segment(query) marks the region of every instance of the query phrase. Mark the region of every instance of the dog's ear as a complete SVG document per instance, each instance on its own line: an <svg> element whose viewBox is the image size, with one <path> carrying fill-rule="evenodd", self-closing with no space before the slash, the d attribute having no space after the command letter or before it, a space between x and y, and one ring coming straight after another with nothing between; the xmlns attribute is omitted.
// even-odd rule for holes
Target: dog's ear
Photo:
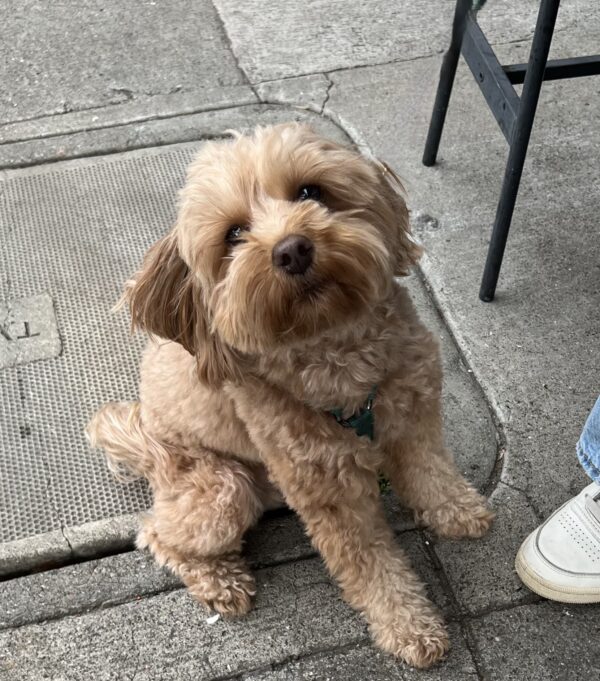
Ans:
<svg viewBox="0 0 600 681"><path fill-rule="evenodd" d="M180 343L191 354L196 354L196 312L194 308L194 287L188 266L179 256L175 234L172 232L151 246L145 256L140 270L125 284L124 300L129 304L133 329L140 328L153 335Z"/></svg>
<svg viewBox="0 0 600 681"><path fill-rule="evenodd" d="M408 274L411 267L417 263L422 254L423 250L410 231L409 215L404 196L405 192L404 187L399 177L386 163L376 159L374 163L380 179L380 191L379 196L380 204L377 208L381 218L387 229L395 260L394 274L404 276Z"/></svg>
<svg viewBox="0 0 600 681"><path fill-rule="evenodd" d="M211 331L200 285L186 263L179 255L176 234L171 232L152 246L146 254L141 269L126 284L122 302L128 303L130 309L133 329L140 328L153 335L179 343L196 358L198 375L202 382L212 387L219 387L224 380L235 380L238 376L237 362L232 350L226 346Z"/></svg>

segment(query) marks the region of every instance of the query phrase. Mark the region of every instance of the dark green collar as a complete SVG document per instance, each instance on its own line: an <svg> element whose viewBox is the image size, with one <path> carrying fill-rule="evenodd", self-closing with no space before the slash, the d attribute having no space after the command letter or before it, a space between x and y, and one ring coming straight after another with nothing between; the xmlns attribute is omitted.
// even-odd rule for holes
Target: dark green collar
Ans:
<svg viewBox="0 0 600 681"><path fill-rule="evenodd" d="M377 386L374 386L368 396L364 406L360 408L357 412L348 418L344 419L342 415L342 409L333 409L329 411L340 425L347 428L353 428L356 432L358 436L368 436L372 441L374 438L374 417L372 409L373 403L377 393Z"/></svg>

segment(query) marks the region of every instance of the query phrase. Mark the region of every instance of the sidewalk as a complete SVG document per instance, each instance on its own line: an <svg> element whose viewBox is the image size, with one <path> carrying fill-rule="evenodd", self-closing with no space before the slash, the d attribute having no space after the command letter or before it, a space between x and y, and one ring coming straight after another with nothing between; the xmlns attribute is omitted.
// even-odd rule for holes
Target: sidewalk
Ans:
<svg viewBox="0 0 600 681"><path fill-rule="evenodd" d="M226 0L133 4L111 1L95 5L0 2L5 20L0 33L8 57L0 67L8 98L0 100L0 318L35 319L29 354L0 346L0 599L0 680L167 679L279 681L297 679L483 679L509 681L597 678L600 673L600 609L596 606L564 606L540 600L519 583L512 562L521 540L538 522L585 484L573 447L598 390L600 260L598 250L600 78L545 83L495 303L483 304L476 297L508 148L464 63L460 66L437 167L426 168L419 163L441 59L449 34L454 3L358 2L287 3ZM416 672L373 649L363 622L343 603L292 513L269 514L248 538L247 551L259 588L255 610L243 620L211 622L175 579L131 547L137 513L149 503L144 485L117 486L82 438L82 425L97 403L135 395L141 339L129 342L126 316L109 314L121 286L153 239L168 229L185 165L198 146L226 130L291 119L306 120L331 137L363 146L388 162L406 181L414 228L427 250L419 271L408 283L423 319L441 336L444 359L447 439L465 475L489 495L498 517L490 536L476 542L440 541L418 530L390 494L384 501L398 537L449 623L453 648L446 662L426 672ZM538 2L494 1L479 16L504 62L525 62ZM600 14L593 0L563 1L551 57L597 53Z"/></svg>

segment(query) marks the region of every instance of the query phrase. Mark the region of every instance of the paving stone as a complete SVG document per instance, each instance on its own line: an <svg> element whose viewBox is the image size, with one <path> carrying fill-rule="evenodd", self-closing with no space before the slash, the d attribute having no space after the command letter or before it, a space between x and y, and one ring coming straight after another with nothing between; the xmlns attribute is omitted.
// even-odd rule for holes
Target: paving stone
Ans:
<svg viewBox="0 0 600 681"><path fill-rule="evenodd" d="M520 581L514 569L514 560L519 546L526 537L538 524L537 518L522 493L516 491L500 483L491 497L491 504L497 515L489 535L481 539L456 541L433 539L434 550L442 565L446 576L463 613L473 613L537 599Z"/></svg>
<svg viewBox="0 0 600 681"><path fill-rule="evenodd" d="M257 5L251 3L241 4L232 0L215 0L241 67L253 82L325 71L359 65L385 62L395 59L408 59L428 54L435 49L441 49L451 15L450 2L435 10L427 11L424 7L408 4L398 7L392 3L379 2L361 3L337 3L332 0L306 5L268 0ZM423 34L421 22L427 22L431 30L426 39Z"/></svg>
<svg viewBox="0 0 600 681"><path fill-rule="evenodd" d="M455 4L454 0L445 0L434 3L392 3L380 0L358 3L342 3L331 0L301 4L264 0L260 3L240 3L235 0L214 0L241 66L253 82L338 69L397 61L413 60L439 52L447 47ZM504 42L530 38L536 19L538 4L532 1L521 3L517 12L510 0L495 0L480 13L481 20L492 42ZM562 2L559 29L576 28L577 22L582 19L583 12L577 0Z"/></svg>
<svg viewBox="0 0 600 681"><path fill-rule="evenodd" d="M243 676L243 681L347 681L351 679L374 681L408 681L413 679L421 681L463 681L474 680L478 678L471 656L466 646L458 625L450 625L449 630L451 641L451 649L447 658L441 663L426 671L413 669L399 662L368 645L355 645L343 650L332 651L305 658L285 664L279 669L261 672L254 672Z"/></svg>
<svg viewBox="0 0 600 681"><path fill-rule="evenodd" d="M18 573L24 573L35 568L44 568L65 562L72 558L72 551L61 529L38 534L33 542L29 536L24 539L8 542L0 546L0 576ZM33 491L34 496L39 500L40 505L44 506L45 499L38 483ZM31 479L27 483L33 488Z"/></svg>
<svg viewBox="0 0 600 681"><path fill-rule="evenodd" d="M69 679L73 681L93 678L99 681L129 678L167 680L195 679L201 681L232 675L321 650L366 641L366 624L340 600L336 588L328 579L318 560L308 560L257 572L258 595L255 609L246 618L230 621L219 620L211 624L205 612L182 589L107 609L41 624L32 624L0 633L0 679L26 681Z"/></svg>
<svg viewBox="0 0 600 681"><path fill-rule="evenodd" d="M0 122L0 144L13 143L30 139L37 139L120 126L130 123L137 123L151 120L169 118L212 110L222 109L256 103L257 99L249 84L232 86L211 88L199 93L186 93L180 92L169 95L157 95L145 101L130 101L105 107L70 112L59 115L44 116L26 120L8 123Z"/></svg>
<svg viewBox="0 0 600 681"><path fill-rule="evenodd" d="M158 568L148 553L130 551L125 553L63 567L59 569L36 573L23 577L0 582L0 598L2 605L0 616L0 629L11 628L50 619L58 619L66 616L113 605L179 587L181 582L169 572Z"/></svg>
<svg viewBox="0 0 600 681"><path fill-rule="evenodd" d="M131 124L126 123L65 134L50 135L37 139L27 139L0 145L0 168L14 168L88 156L99 156L116 152L223 136L225 129L249 129L258 124L268 125L292 121L309 121L317 129L335 139L349 141L344 132L327 120L310 113L281 106L248 105L222 110L212 110L178 117L154 118Z"/></svg>
<svg viewBox="0 0 600 681"><path fill-rule="evenodd" d="M183 0L168 3L146 2L142 9L135 3L125 3L114 0L101 3L41 3L30 0L19 2L8 0L3 3L3 20L0 30L0 41L5 47L0 73L5 92L0 105L0 120L9 121L121 103L128 100L147 99L155 95L176 94L244 83L244 78L236 65L212 3L208 0L201 0L191 5Z"/></svg>
<svg viewBox="0 0 600 681"><path fill-rule="evenodd" d="M576 606L545 602L539 604L519 607L505 611L495 612L471 622L484 679L491 681L573 681L598 678L600 674L600 606Z"/></svg>
<svg viewBox="0 0 600 681"><path fill-rule="evenodd" d="M0 617L0 628L11 627L94 609L175 588L181 587L181 582L168 571L159 569L148 552L129 551L112 556L83 562L6 581L0 583L0 597L3 607ZM247 535L245 553L252 566L258 568L309 557L316 555L298 519L289 511L286 515L269 514ZM112 533L108 540L113 543L118 533Z"/></svg>

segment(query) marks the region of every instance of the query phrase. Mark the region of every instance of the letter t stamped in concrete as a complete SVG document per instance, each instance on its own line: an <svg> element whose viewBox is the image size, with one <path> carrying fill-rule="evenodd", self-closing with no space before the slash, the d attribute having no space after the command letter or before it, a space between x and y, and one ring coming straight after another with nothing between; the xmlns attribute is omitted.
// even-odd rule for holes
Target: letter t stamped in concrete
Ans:
<svg viewBox="0 0 600 681"><path fill-rule="evenodd" d="M0 301L0 369L58 356L61 351L61 343L52 299L47 293L31 297L5 301Z"/></svg>

